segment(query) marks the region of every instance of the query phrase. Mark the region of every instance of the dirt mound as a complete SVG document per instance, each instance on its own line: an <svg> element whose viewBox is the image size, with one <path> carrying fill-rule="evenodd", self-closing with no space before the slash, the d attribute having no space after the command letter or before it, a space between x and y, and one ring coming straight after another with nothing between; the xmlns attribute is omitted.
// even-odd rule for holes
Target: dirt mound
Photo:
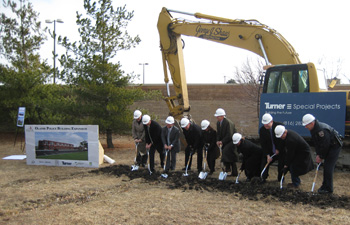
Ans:
<svg viewBox="0 0 350 225"><path fill-rule="evenodd" d="M128 177L130 180L143 178L146 183L164 183L169 189L182 189L184 192L188 190L205 191L213 191L230 193L243 198L256 201L260 200L268 202L275 201L289 202L297 205L298 203L311 205L322 209L330 207L337 208L350 209L350 198L346 196L313 194L299 190L295 190L286 188L280 189L277 183L268 183L261 185L256 179L249 183L243 182L236 184L231 181L222 181L212 178L208 178L204 180L199 179L196 174L192 173L185 177L182 172L178 171L169 173L169 175L166 179L162 177L160 172L156 172L150 175L147 169L142 168L137 171L131 171L130 166L122 165L110 166L91 171L92 173L101 174L106 174L119 177L124 176Z"/></svg>

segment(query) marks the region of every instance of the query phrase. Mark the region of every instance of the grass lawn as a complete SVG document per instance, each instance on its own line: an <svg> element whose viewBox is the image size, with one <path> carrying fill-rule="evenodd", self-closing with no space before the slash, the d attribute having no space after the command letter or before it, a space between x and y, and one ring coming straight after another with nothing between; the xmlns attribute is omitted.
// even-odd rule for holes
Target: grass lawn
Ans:
<svg viewBox="0 0 350 225"><path fill-rule="evenodd" d="M88 160L88 151L83 151L85 152L68 153L59 154L47 156L38 156L35 158L40 159L53 159L70 160Z"/></svg>

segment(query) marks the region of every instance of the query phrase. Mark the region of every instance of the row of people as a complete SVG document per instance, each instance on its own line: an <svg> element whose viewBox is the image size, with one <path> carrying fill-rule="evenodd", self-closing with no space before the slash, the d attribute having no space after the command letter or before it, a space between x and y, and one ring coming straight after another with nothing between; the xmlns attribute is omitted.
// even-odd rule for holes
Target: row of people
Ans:
<svg viewBox="0 0 350 225"><path fill-rule="evenodd" d="M209 120L203 120L200 126L190 122L187 118L181 119L180 124L187 143L185 150L185 169L191 169L193 154L197 153L197 168L198 172L202 171L203 151L203 146L207 154L206 158L211 175L215 170L215 161L221 154L221 161L224 172L231 172L231 176L238 176L237 164L239 152L243 155L242 164L240 170L244 170L248 181L254 177L260 177L263 184L269 176L269 167L273 162L278 161L278 173L277 180L280 181L283 174L289 171L291 174L292 183L288 184L291 187L298 188L301 182L299 176L303 175L310 171L314 168L310 147L306 141L297 133L292 130L287 130L282 123L273 120L273 117L269 114L263 115L262 120L263 125L259 130L260 147L246 139L240 134L236 132L235 125L230 119L226 118L226 114L224 109L218 108L214 115L217 119L216 130L211 126ZM166 170L175 170L176 162L176 154L180 149L179 135L180 133L178 128L174 126L174 118L170 116L166 120L166 126L162 128L156 121L151 120L148 115L143 115L138 109L134 112L133 133L133 137L136 142L145 144L139 146L140 155L137 161L141 164L145 164L147 158L146 149L149 149L150 157L150 166L152 173L154 170L154 159L155 149L159 152L160 161L162 168L164 165L164 150L169 152L169 157L167 157ZM316 162L319 163L324 159L324 177L322 185L318 192L322 193L333 193L333 174L335 166L342 144L338 134L333 128L326 124L317 121L314 116L310 114L306 114L303 118L303 124L310 132L316 148ZM142 134L142 125L144 131Z"/></svg>

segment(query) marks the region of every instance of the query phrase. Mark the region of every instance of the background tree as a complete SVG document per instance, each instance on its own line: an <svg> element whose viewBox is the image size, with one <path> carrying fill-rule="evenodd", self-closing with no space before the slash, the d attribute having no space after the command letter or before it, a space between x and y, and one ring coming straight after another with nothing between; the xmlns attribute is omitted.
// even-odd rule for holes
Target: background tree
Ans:
<svg viewBox="0 0 350 225"><path fill-rule="evenodd" d="M59 37L58 42L66 48L66 54L61 56L60 61L63 68L61 75L61 79L70 85L75 87L77 98L74 113L80 116L81 123L98 124L101 132L107 131L107 141L108 147L113 147L112 138L112 132L122 130L130 127L132 118L128 109L135 99L144 97L146 93L137 88L126 88L133 75L125 75L119 62L114 63L112 60L120 50L127 50L137 45L140 41L139 36L131 37L126 30L128 23L133 17L133 12L127 12L126 7L118 7L115 11L111 0L100 0L96 1L84 0L84 9L87 11L85 17L77 11L77 19L78 31L80 35L80 40L75 42L70 42L67 37Z"/></svg>
<svg viewBox="0 0 350 225"><path fill-rule="evenodd" d="M333 60L325 56L324 56L318 60L318 62L317 69L323 73L325 79L326 85L330 85L328 84L334 79L339 79L344 78L348 80L348 79L342 72L342 68L343 60L342 60L339 58L335 60L333 58Z"/></svg>
<svg viewBox="0 0 350 225"><path fill-rule="evenodd" d="M263 60L259 56L254 59L247 58L246 62L240 67L235 67L234 75L234 79L235 83L239 84L244 85L243 91L245 92L245 96L249 96L242 103L249 107L254 106L256 102L256 107L258 118L259 116L260 100L260 96L262 89L260 83L261 77L264 73L263 67L265 64Z"/></svg>
<svg viewBox="0 0 350 225"><path fill-rule="evenodd" d="M0 22L0 57L6 62L0 65L0 83L3 83L0 87L0 105L2 114L1 118L2 122L15 121L17 114L18 106L26 106L26 120L36 124L39 120L37 112L38 104L36 101L38 94L47 95L42 93L46 90L42 85L46 79L50 69L46 62L41 60L38 51L46 38L41 28L41 24L38 20L38 13L35 12L31 3L24 0L19 2L7 0L2 2L3 7L7 9L7 13L1 13Z"/></svg>

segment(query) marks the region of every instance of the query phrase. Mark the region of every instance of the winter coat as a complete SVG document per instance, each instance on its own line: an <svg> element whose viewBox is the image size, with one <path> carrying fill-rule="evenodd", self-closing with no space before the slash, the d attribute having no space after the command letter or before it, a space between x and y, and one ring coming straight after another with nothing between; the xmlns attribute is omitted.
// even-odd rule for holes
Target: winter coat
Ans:
<svg viewBox="0 0 350 225"><path fill-rule="evenodd" d="M226 118L224 118L221 123L218 120L217 125L217 141L221 141L223 143L222 150L222 154L221 161L230 163L239 161L238 160L238 155L236 147L233 145L232 141L232 137L233 135L236 131L234 123L230 120Z"/></svg>
<svg viewBox="0 0 350 225"><path fill-rule="evenodd" d="M183 128L183 133L185 137L188 146L189 146L194 149L195 152L202 151L203 146L202 131L200 127L198 125L194 124L190 124L190 126L188 130L187 130Z"/></svg>
<svg viewBox="0 0 350 225"><path fill-rule="evenodd" d="M146 154L146 150L145 133L144 126L142 122L142 120L138 121L135 119L134 118L132 125L132 135L133 139L140 139L143 141L139 143L137 148L139 152L143 153L141 154Z"/></svg>
<svg viewBox="0 0 350 225"><path fill-rule="evenodd" d="M249 171L249 177L258 176L259 176L261 161L263 156L263 152L261 147L255 144L248 140L242 139L240 144L237 147L238 153L242 153L243 157L241 169L244 170Z"/></svg>
<svg viewBox="0 0 350 225"><path fill-rule="evenodd" d="M273 149L272 145L271 136L271 131L272 133L272 138L275 145L275 149L279 150L280 154L283 154L284 152L283 146L281 146L281 140L277 138L276 139L275 133L274 131L277 125L283 125L283 124L279 122L273 121L273 124L271 130L270 129L266 129L263 125L259 130L259 137L261 146L263 150L265 156L268 155L272 156L274 154L272 149Z"/></svg>
<svg viewBox="0 0 350 225"><path fill-rule="evenodd" d="M321 159L325 159L327 156L329 151L335 149L337 149L342 146L342 142L340 137L337 131L335 130L327 124L320 122L316 120L315 123L314 128L310 131L312 138L314 142L317 155L319 155Z"/></svg>
<svg viewBox="0 0 350 225"><path fill-rule="evenodd" d="M218 146L217 147L216 142L217 132L211 127L207 130L202 131L203 141L206 146L208 146L208 155L209 155L215 159L216 159L220 156L220 152Z"/></svg>
<svg viewBox="0 0 350 225"><path fill-rule="evenodd" d="M310 147L306 141L299 134L292 130L287 130L287 134L285 140L284 138L283 143L285 146L286 152L285 159L285 163L288 167L292 166L293 168L293 173L297 176L303 175L310 171L314 169L314 164L312 159Z"/></svg>
<svg viewBox="0 0 350 225"><path fill-rule="evenodd" d="M158 151L163 150L163 145L161 137L162 127L156 122L157 121L151 120L150 126L144 125L145 133L145 139L147 144L152 144Z"/></svg>

